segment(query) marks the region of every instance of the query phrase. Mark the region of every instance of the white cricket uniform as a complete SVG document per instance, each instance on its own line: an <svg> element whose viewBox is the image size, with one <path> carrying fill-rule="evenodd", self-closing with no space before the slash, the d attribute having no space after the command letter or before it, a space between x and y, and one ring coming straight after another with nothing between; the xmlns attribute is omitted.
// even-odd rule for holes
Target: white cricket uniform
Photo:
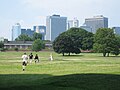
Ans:
<svg viewBox="0 0 120 90"><path fill-rule="evenodd" d="M26 55L22 55L23 62L27 63L28 56Z"/></svg>

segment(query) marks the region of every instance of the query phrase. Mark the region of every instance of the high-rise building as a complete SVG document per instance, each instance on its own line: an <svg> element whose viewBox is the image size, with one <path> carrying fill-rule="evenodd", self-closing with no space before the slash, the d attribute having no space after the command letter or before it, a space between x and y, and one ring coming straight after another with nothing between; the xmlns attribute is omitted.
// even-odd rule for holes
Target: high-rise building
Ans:
<svg viewBox="0 0 120 90"><path fill-rule="evenodd" d="M34 32L42 34L42 40L45 40L46 28L46 26L35 26L33 27L34 31Z"/></svg>
<svg viewBox="0 0 120 90"><path fill-rule="evenodd" d="M12 41L14 41L21 33L21 25L18 23L14 23L16 24L12 26Z"/></svg>
<svg viewBox="0 0 120 90"><path fill-rule="evenodd" d="M98 15L100 16L95 16L92 18L86 18L85 21L86 26L90 26L88 27L92 28L92 33L96 33L96 30L100 28L108 28L108 18L104 17L102 16L104 15Z"/></svg>
<svg viewBox="0 0 120 90"><path fill-rule="evenodd" d="M79 27L79 20L76 19L78 18L74 18L74 20L68 20L68 24L67 29L69 29L73 27Z"/></svg>
<svg viewBox="0 0 120 90"><path fill-rule="evenodd" d="M59 15L54 15L50 16L47 16L46 21L46 33L45 40L47 40L54 41L57 36L61 33L66 31L67 29L67 17L62 17Z"/></svg>
<svg viewBox="0 0 120 90"><path fill-rule="evenodd" d="M30 29L21 29L21 34L25 34L29 36L30 37L32 37L34 33L34 31Z"/></svg>
<svg viewBox="0 0 120 90"><path fill-rule="evenodd" d="M115 34L120 35L120 27L112 27L113 30Z"/></svg>
<svg viewBox="0 0 120 90"><path fill-rule="evenodd" d="M92 32L92 28L91 28L88 26L84 25L79 27L89 32Z"/></svg>

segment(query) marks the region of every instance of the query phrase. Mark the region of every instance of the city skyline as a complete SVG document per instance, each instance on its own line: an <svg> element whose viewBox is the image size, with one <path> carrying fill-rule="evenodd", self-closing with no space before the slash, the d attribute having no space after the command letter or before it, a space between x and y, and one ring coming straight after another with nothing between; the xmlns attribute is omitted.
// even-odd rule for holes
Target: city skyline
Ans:
<svg viewBox="0 0 120 90"><path fill-rule="evenodd" d="M109 27L113 27L120 26L120 23L119 18L120 14L118 11L119 6L120 2L119 0L98 0L0 0L0 12L1 10L0 18L1 22L0 23L0 37L4 37L9 39L10 41L11 39L11 32L12 26L16 23L20 23L23 29L24 28L31 28L36 25L46 25L46 16L52 15L54 14L58 14L62 16L64 16L68 18L68 20L72 19L76 16L79 21L81 26L85 21L85 18L90 18L97 15L102 15L109 18Z"/></svg>

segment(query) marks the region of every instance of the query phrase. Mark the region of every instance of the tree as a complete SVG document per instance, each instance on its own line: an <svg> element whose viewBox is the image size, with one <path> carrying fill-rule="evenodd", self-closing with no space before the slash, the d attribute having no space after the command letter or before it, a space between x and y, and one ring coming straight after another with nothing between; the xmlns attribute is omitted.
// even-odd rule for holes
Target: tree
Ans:
<svg viewBox="0 0 120 90"><path fill-rule="evenodd" d="M94 43L95 41L94 45L94 49L96 52L100 52L103 53L104 58L107 54L108 57L110 53L113 52L115 53L118 49L119 50L117 43L116 45L117 41L115 35L112 29L108 28L99 28L96 33L94 37Z"/></svg>
<svg viewBox="0 0 120 90"><path fill-rule="evenodd" d="M38 33L35 32L33 35L32 40L33 38L33 41L37 39L41 39L42 41L42 34Z"/></svg>
<svg viewBox="0 0 120 90"><path fill-rule="evenodd" d="M0 51L4 51L4 43L2 42L0 42Z"/></svg>
<svg viewBox="0 0 120 90"><path fill-rule="evenodd" d="M32 41L32 38L25 34L20 34L22 35L18 36L19 37L14 40L16 41Z"/></svg>
<svg viewBox="0 0 120 90"><path fill-rule="evenodd" d="M93 34L89 32L87 32L85 37L84 37L82 41L82 45L81 49L84 50L89 50L93 49L94 39Z"/></svg>
<svg viewBox="0 0 120 90"><path fill-rule="evenodd" d="M77 54L81 53L80 49L81 49L84 43L82 43L84 39L85 38L89 37L90 38L89 36L93 35L92 34L87 32L86 30L79 28L72 28L67 31L62 33L55 39L53 43L53 47L54 51L60 54L61 53L62 53L64 57L64 53L68 53L70 56L70 53L74 53ZM88 47L84 48L87 49L88 49ZM92 35L89 35L90 34ZM90 50L90 47L89 48Z"/></svg>
<svg viewBox="0 0 120 90"><path fill-rule="evenodd" d="M38 39L34 41L32 45L32 50L35 51L41 51L44 47L45 45L42 40Z"/></svg>
<svg viewBox="0 0 120 90"><path fill-rule="evenodd" d="M114 55L117 55L115 56L119 55L120 51L119 52L120 44L120 36L119 35L115 35L115 39L113 39L113 46L114 44L113 48L114 47L111 53Z"/></svg>
<svg viewBox="0 0 120 90"><path fill-rule="evenodd" d="M76 53L76 54L80 53L80 49L79 48L75 48L75 45L74 47L73 42L71 38L70 39L70 35L69 37L66 33L63 33L61 34L55 39L53 43L53 47L54 51L60 54L61 52L63 55L63 57L65 53L68 53L70 56L70 53Z"/></svg>
<svg viewBox="0 0 120 90"><path fill-rule="evenodd" d="M4 47L4 43L2 42L0 42L0 48L3 48Z"/></svg>

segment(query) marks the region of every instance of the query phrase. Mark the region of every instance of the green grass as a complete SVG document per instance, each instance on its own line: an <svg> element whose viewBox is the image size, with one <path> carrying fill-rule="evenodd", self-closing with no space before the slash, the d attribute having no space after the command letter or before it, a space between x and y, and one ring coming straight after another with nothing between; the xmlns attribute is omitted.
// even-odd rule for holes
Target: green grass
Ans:
<svg viewBox="0 0 120 90"><path fill-rule="evenodd" d="M38 56L39 54L40 59L40 63L35 64L34 62L30 65L29 63L28 65L25 72L22 71L22 61L21 57L24 52L0 52L0 90L62 90L60 89L65 90L120 90L120 56L115 57L115 56L106 57L102 57L102 54L98 53L81 53L80 55L64 56L57 54L53 52L52 51L54 60L53 61L49 61L48 59L51 52L37 52ZM34 56L36 53L36 52L33 52ZM27 52L27 54L30 54L30 52Z"/></svg>

